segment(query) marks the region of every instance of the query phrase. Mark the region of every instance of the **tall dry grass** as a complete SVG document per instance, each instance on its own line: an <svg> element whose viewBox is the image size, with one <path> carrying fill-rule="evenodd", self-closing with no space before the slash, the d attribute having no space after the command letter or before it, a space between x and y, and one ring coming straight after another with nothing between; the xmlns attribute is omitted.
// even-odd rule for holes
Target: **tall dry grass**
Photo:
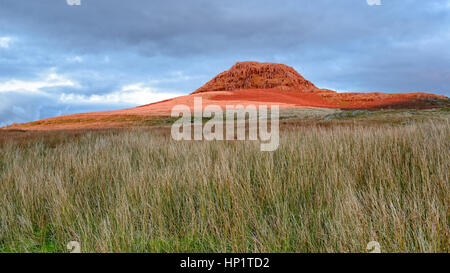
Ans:
<svg viewBox="0 0 450 273"><path fill-rule="evenodd" d="M448 122L397 127L361 128L340 127L300 129L282 132L280 148L272 153L261 153L257 142L173 142L168 135L143 131L102 134L88 134L72 141L51 145L41 141L18 145L11 143L0 148L0 252L65 252L67 241L78 240L85 252L362 252L369 241L377 240L384 252L448 252L449 240L449 198L450 134Z"/></svg>

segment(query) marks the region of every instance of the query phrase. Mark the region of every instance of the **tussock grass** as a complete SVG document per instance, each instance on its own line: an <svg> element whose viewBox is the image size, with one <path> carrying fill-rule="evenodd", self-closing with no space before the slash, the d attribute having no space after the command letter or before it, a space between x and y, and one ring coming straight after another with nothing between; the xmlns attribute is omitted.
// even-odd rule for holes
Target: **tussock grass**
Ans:
<svg viewBox="0 0 450 273"><path fill-rule="evenodd" d="M83 252L363 252L368 241L377 240L384 252L448 252L449 238L449 201L450 133L448 121L403 126L304 128L282 132L279 150L272 153L261 153L257 142L173 142L167 134L141 130L99 134L88 133L71 141L50 145L41 140L19 145L12 142L0 147L0 252L66 252L65 245L72 240L81 242Z"/></svg>

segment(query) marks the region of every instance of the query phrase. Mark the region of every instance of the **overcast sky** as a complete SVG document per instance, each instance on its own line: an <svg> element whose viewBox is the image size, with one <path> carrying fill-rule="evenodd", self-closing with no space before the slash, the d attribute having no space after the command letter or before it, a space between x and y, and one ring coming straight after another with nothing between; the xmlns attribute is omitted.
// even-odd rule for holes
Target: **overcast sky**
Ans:
<svg viewBox="0 0 450 273"><path fill-rule="evenodd" d="M81 0L81 6L69 6L65 0L0 0L0 126L17 122L25 122L58 115L90 111L127 108L190 93L238 61L280 62L291 66L319 87L340 91L376 92L412 92L419 91L450 95L450 0L381 0L382 6L369 6L366 0L293 0L284 1L242 0L217 1L213 0L151 0Z"/></svg>

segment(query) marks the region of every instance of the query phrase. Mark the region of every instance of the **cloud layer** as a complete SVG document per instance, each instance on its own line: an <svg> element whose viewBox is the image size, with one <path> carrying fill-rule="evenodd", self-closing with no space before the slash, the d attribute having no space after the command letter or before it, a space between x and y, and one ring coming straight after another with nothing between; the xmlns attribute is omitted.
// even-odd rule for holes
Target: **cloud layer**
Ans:
<svg viewBox="0 0 450 273"><path fill-rule="evenodd" d="M61 114L129 107L192 92L216 74L228 68L237 61L249 60L278 62L291 65L319 87L341 91L430 92L450 96L450 1L436 0L382 0L382 6L369 6L365 0L336 1L332 0L301 1L297 0L279 1L250 0L244 1L225 1L195 0L191 1L159 0L152 1L82 0L80 6L68 6L65 0L28 1L24 0L1 0L0 5L0 125L16 122L23 122Z"/></svg>

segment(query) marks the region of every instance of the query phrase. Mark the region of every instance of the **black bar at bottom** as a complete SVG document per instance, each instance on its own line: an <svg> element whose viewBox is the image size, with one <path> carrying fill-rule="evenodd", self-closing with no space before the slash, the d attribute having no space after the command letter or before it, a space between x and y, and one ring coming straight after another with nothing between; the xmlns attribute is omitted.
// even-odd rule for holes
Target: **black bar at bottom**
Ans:
<svg viewBox="0 0 450 273"><path fill-rule="evenodd" d="M23 267L37 268L43 266L49 269L59 269L63 271L70 269L83 271L88 270L124 270L128 272L137 269L141 272L308 272L324 270L341 270L362 272L368 270L384 271L388 270L400 270L417 269L425 265L427 271L444 266L445 259L449 258L448 254L322 254L198 254L179 253L175 254L0 254L0 263L4 266L9 265L16 269Z"/></svg>

